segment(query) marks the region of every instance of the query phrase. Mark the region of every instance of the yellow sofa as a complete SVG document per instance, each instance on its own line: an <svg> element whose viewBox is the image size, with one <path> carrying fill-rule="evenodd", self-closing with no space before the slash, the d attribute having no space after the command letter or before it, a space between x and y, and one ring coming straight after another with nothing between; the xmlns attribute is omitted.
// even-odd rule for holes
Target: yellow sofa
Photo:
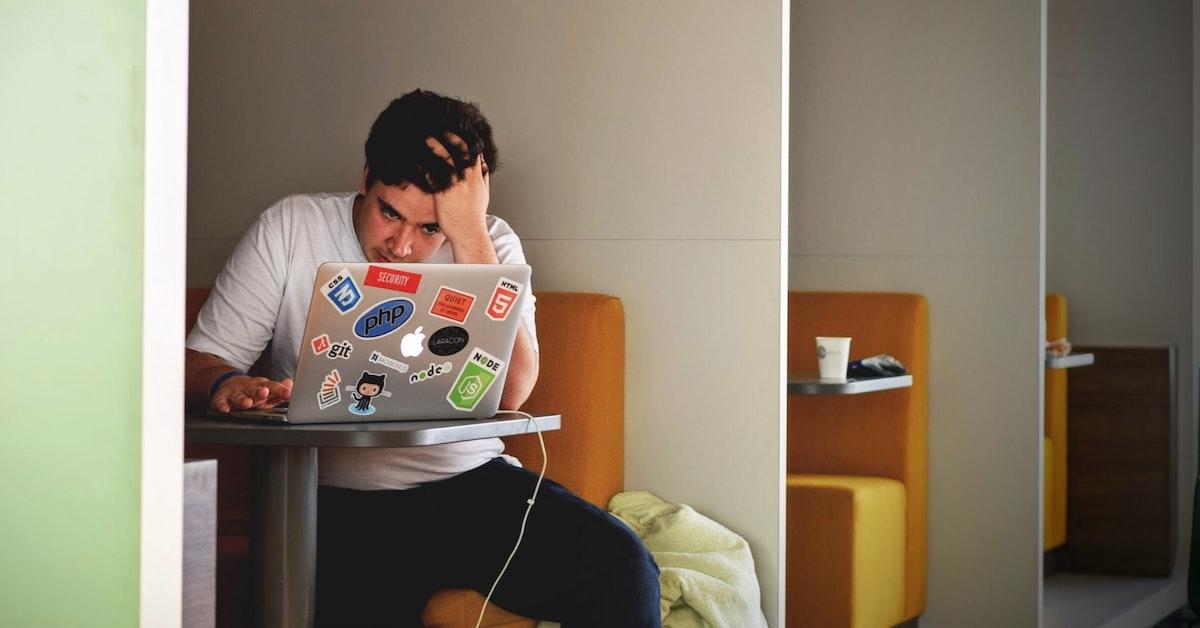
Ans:
<svg viewBox="0 0 1200 628"><path fill-rule="evenodd" d="M850 336L852 359L887 353L901 360L913 375L914 387L876 393L839 396L789 396L787 446L787 625L791 628L888 627L916 618L924 611L926 589L928 308L925 298L916 294L880 293L796 292L789 293L788 372L814 371L817 363L814 336Z"/></svg>
<svg viewBox="0 0 1200 628"><path fill-rule="evenodd" d="M540 348L540 377L524 408L556 411L562 415L562 429L544 434L549 457L547 476L604 509L612 496L624 488L624 369L625 353L623 308L620 299L596 293L538 292L537 296L537 324ZM249 513L247 449L208 445L188 445L185 456L219 458L218 553L218 625L229 627L251 626L249 615ZM474 626L483 597L471 590L446 590L436 593L424 611L422 622L429 628ZM540 469L541 454L536 435L505 438L507 452L517 456L528 468ZM483 625L488 627L531 628L537 624L490 604ZM210 292L206 289L189 289L187 294L188 328ZM588 358L588 377L578 377L579 356Z"/></svg>
<svg viewBox="0 0 1200 628"><path fill-rule="evenodd" d="M1067 522L1067 370L1046 368L1044 379L1044 522L1044 551L1049 551L1065 543ZM1055 293L1046 294L1046 340L1051 341L1067 337L1067 302L1064 295Z"/></svg>

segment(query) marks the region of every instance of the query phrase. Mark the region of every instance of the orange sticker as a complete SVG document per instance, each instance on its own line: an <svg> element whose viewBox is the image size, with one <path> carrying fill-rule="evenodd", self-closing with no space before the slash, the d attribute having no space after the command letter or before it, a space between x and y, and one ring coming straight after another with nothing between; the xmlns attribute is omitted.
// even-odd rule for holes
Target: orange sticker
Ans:
<svg viewBox="0 0 1200 628"><path fill-rule="evenodd" d="M433 303L429 314L463 324L466 319L475 300L475 296L467 293L455 290L441 285Z"/></svg>

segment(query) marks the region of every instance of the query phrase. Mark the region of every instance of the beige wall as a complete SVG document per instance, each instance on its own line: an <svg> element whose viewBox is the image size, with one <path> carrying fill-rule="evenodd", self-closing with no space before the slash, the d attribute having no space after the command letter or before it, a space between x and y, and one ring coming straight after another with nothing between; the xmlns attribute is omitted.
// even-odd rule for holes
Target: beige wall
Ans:
<svg viewBox="0 0 1200 628"><path fill-rule="evenodd" d="M1069 338L1077 344L1172 345L1178 347L1177 382L1178 505L1177 584L1184 583L1191 516L1191 495L1195 474L1195 416L1192 387L1193 341L1192 61L1192 3L1185 0L1148 3L1131 0L1050 0L1048 30L1046 265L1046 289L1064 293L1069 299ZM1163 616L1184 602L1181 585L1158 602L1157 617Z"/></svg>
<svg viewBox="0 0 1200 628"><path fill-rule="evenodd" d="M1037 626L1040 564L1040 344L1040 36L1042 9L1040 0L964 3L941 0L904 2L792 0L789 285L794 289L909 291L927 295L930 305L928 605L920 625L929 628Z"/></svg>
<svg viewBox="0 0 1200 628"><path fill-rule="evenodd" d="M537 288L608 292L624 299L628 326L626 485L690 505L749 538L757 560L765 613L776 623L780 577L779 351L781 87L782 8L778 2L584 2L534 1L466 2L216 2L193 3L190 151L189 285L207 285L237 238L258 212L287 192L351 189L362 166L361 147L371 120L390 99L417 85L478 101L496 128L504 168L494 178L492 207L523 236Z"/></svg>

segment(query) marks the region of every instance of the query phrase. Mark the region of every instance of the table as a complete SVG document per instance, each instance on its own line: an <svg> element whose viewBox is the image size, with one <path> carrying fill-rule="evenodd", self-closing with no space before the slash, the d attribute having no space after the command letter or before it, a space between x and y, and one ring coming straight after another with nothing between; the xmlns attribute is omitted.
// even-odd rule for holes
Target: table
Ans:
<svg viewBox="0 0 1200 628"><path fill-rule="evenodd" d="M1095 363L1095 355L1092 353L1074 353L1063 356L1046 356L1046 368L1060 369L1091 365Z"/></svg>
<svg viewBox="0 0 1200 628"><path fill-rule="evenodd" d="M907 375L871 378L849 378L844 381L837 381L825 380L812 373L799 373L789 375L787 389L788 395L848 395L882 391L893 389L911 387L913 383L912 375Z"/></svg>
<svg viewBox="0 0 1200 628"><path fill-rule="evenodd" d="M317 483L317 452L319 447L400 447L429 445L535 432L533 422L519 414L502 412L488 419L287 425L254 421L212 419L205 416L188 416L185 420L185 440L197 443L254 446L251 465L251 496L254 513L251 532L251 547L254 570L255 625L288 628L313 626L315 606ZM531 412L541 432L560 429L561 415Z"/></svg>

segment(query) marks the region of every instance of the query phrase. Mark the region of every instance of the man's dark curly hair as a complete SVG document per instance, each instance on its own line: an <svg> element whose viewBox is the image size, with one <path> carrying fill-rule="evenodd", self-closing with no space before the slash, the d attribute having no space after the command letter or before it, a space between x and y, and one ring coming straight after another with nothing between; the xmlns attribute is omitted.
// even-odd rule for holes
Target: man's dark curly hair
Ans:
<svg viewBox="0 0 1200 628"><path fill-rule="evenodd" d="M447 190L482 153L488 172L494 172L500 164L490 125L476 104L464 102L428 91L417 89L394 100L380 114L372 126L365 145L368 188L376 181L389 185L402 185L410 183L430 194ZM435 154L425 141L430 137L435 138L447 149L453 160L453 165ZM465 147L457 145L450 140L451 133L465 142Z"/></svg>

